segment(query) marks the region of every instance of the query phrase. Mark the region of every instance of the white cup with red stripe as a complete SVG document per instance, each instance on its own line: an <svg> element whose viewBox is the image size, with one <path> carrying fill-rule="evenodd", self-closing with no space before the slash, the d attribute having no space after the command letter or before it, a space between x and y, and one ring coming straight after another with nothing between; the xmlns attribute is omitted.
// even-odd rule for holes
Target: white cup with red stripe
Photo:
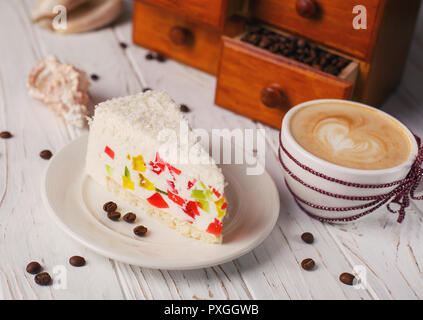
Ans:
<svg viewBox="0 0 423 320"><path fill-rule="evenodd" d="M289 110L283 119L280 137L279 157L282 165L286 185L303 211L314 218L327 222L341 223L353 221L368 215L376 210L385 212L390 211L398 214L398 221L401 222L409 203L410 198L416 198L414 191L422 178L421 164L423 157L423 151L415 137L407 127L391 116L375 108L359 103L343 100L326 99L310 101L300 104ZM409 153L403 162L392 167L381 169L362 169L345 166L326 160L305 149L294 137L295 122L292 118L305 108L321 108L325 104L342 106L346 110L359 107L385 117L400 128L410 144ZM317 127L316 123L312 123L313 129ZM338 130L339 128L334 127L330 130Z"/></svg>

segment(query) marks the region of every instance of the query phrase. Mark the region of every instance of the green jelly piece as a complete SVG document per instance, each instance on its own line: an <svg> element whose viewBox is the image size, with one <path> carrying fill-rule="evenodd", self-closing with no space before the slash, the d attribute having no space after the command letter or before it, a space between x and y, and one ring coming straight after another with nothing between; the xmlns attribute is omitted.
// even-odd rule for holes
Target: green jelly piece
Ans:
<svg viewBox="0 0 423 320"><path fill-rule="evenodd" d="M114 171L114 168L113 168L106 164L106 166L105 164L106 170L109 176L112 176Z"/></svg>
<svg viewBox="0 0 423 320"><path fill-rule="evenodd" d="M196 189L194 189L191 194L191 197L197 200L205 200L206 198L205 193L204 195L204 191Z"/></svg>
<svg viewBox="0 0 423 320"><path fill-rule="evenodd" d="M129 180L130 178L130 174L129 170L125 165L125 178L126 176Z"/></svg>
<svg viewBox="0 0 423 320"><path fill-rule="evenodd" d="M210 213L209 208L209 202L204 200L198 200L199 203L200 201L202 208L202 210L207 211L205 212Z"/></svg>

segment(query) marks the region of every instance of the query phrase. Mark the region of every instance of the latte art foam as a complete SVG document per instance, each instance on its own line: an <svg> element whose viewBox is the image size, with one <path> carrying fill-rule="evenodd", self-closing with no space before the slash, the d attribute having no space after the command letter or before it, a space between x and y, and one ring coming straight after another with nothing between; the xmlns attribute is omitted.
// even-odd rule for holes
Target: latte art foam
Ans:
<svg viewBox="0 0 423 320"><path fill-rule="evenodd" d="M393 120L374 110L347 103L334 103L322 102L298 110L292 117L290 127L293 137L302 147L316 156L332 163L351 168L371 170L372 169L383 169L396 166L406 161L411 153L411 145L408 137L402 127Z"/></svg>

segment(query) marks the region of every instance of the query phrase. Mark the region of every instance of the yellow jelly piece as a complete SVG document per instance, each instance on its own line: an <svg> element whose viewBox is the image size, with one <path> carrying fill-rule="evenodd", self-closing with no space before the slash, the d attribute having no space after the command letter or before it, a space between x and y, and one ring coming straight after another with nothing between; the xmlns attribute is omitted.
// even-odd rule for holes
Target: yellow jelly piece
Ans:
<svg viewBox="0 0 423 320"><path fill-rule="evenodd" d="M226 201L226 199L224 198L222 198L216 201L215 202L216 208L218 212L218 218L221 218L225 216L226 212L226 210L221 209L221 208Z"/></svg>
<svg viewBox="0 0 423 320"><path fill-rule="evenodd" d="M145 177L141 174L139 174L140 180L139 185L140 183L140 186L148 190L154 191L156 189L153 183L152 183Z"/></svg>
<svg viewBox="0 0 423 320"><path fill-rule="evenodd" d="M130 178L126 176L122 176L122 180L123 188L134 190L134 183Z"/></svg>
<svg viewBox="0 0 423 320"><path fill-rule="evenodd" d="M131 159L131 156L129 154L125 157L129 160Z"/></svg>
<svg viewBox="0 0 423 320"><path fill-rule="evenodd" d="M143 172L145 172L146 168L145 167L144 159L143 159L142 155L138 155L140 156L134 157L132 158L133 166L133 170Z"/></svg>
<svg viewBox="0 0 423 320"><path fill-rule="evenodd" d="M106 167L107 174L110 176L114 175L113 174L114 169L108 165L106 163L105 167Z"/></svg>

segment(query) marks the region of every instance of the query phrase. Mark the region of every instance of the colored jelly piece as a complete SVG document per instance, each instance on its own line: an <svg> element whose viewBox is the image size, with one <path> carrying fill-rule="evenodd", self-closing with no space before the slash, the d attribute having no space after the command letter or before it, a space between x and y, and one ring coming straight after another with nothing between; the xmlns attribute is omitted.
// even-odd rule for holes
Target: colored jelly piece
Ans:
<svg viewBox="0 0 423 320"><path fill-rule="evenodd" d="M130 178L130 173L129 169L125 166L125 178L126 176L129 180Z"/></svg>
<svg viewBox="0 0 423 320"><path fill-rule="evenodd" d="M107 145L104 150L105 153L112 159L114 159L115 155L114 151L109 147Z"/></svg>
<svg viewBox="0 0 423 320"><path fill-rule="evenodd" d="M154 162L152 161L151 160L149 164L152 168L152 171L159 175L165 170L165 164L163 160L160 157L158 153L156 153L156 157Z"/></svg>
<svg viewBox="0 0 423 320"><path fill-rule="evenodd" d="M144 176L140 173L139 174L140 180L139 185L144 188L151 191L157 190L156 189L153 183L152 183Z"/></svg>
<svg viewBox="0 0 423 320"><path fill-rule="evenodd" d="M141 172L145 172L146 169L144 159L141 154L140 156L134 157L132 158L133 170Z"/></svg>
<svg viewBox="0 0 423 320"><path fill-rule="evenodd" d="M178 192L175 187L175 183L173 181L169 180L167 180L167 182L170 187L172 193L177 194L178 194Z"/></svg>
<svg viewBox="0 0 423 320"><path fill-rule="evenodd" d="M196 182L196 179L192 180L194 181L188 181L187 188L189 190L193 187Z"/></svg>
<svg viewBox="0 0 423 320"><path fill-rule="evenodd" d="M209 203L208 201L202 200L198 200L196 201L200 204L200 208L206 212L208 213L210 212Z"/></svg>
<svg viewBox="0 0 423 320"><path fill-rule="evenodd" d="M214 222L210 223L206 231L212 234L216 235L220 235L222 230L222 222L215 218Z"/></svg>
<svg viewBox="0 0 423 320"><path fill-rule="evenodd" d="M166 202L160 194L156 192L155 194L154 194L146 200L150 203L150 204L158 208L169 208L168 204Z"/></svg>
<svg viewBox="0 0 423 320"><path fill-rule="evenodd" d="M168 196L168 193L157 188L155 188L156 191L167 196Z"/></svg>
<svg viewBox="0 0 423 320"><path fill-rule="evenodd" d="M166 164L166 165L171 173L176 173L174 174L179 175L181 174L181 170L178 169L174 167L167 163Z"/></svg>
<svg viewBox="0 0 423 320"><path fill-rule="evenodd" d="M213 192L217 198L221 198L221 194L213 187L210 186L210 188Z"/></svg>
<svg viewBox="0 0 423 320"><path fill-rule="evenodd" d="M198 210L198 208L196 202L190 201L186 204L186 205L183 211L190 216L190 217L195 218L195 216L199 216L200 214Z"/></svg>
<svg viewBox="0 0 423 320"><path fill-rule="evenodd" d="M114 169L108 165L107 164L105 165L106 169L108 175L111 176L113 175Z"/></svg>
<svg viewBox="0 0 423 320"><path fill-rule="evenodd" d="M179 196L175 194L168 190L168 198L174 202L178 205L182 207L185 203L185 200Z"/></svg>
<svg viewBox="0 0 423 320"><path fill-rule="evenodd" d="M216 201L215 202L216 208L218 212L218 217L221 218L226 214L226 210L222 207L225 206L226 202L225 198L222 198Z"/></svg>
<svg viewBox="0 0 423 320"><path fill-rule="evenodd" d="M191 197L197 200L206 200L206 196L204 192L204 191L196 189L194 189L191 194Z"/></svg>
<svg viewBox="0 0 423 320"><path fill-rule="evenodd" d="M122 176L122 181L123 187L127 189L134 190L134 183L131 179L126 176Z"/></svg>
<svg viewBox="0 0 423 320"><path fill-rule="evenodd" d="M131 160L131 156L129 154L125 157L129 160Z"/></svg>

